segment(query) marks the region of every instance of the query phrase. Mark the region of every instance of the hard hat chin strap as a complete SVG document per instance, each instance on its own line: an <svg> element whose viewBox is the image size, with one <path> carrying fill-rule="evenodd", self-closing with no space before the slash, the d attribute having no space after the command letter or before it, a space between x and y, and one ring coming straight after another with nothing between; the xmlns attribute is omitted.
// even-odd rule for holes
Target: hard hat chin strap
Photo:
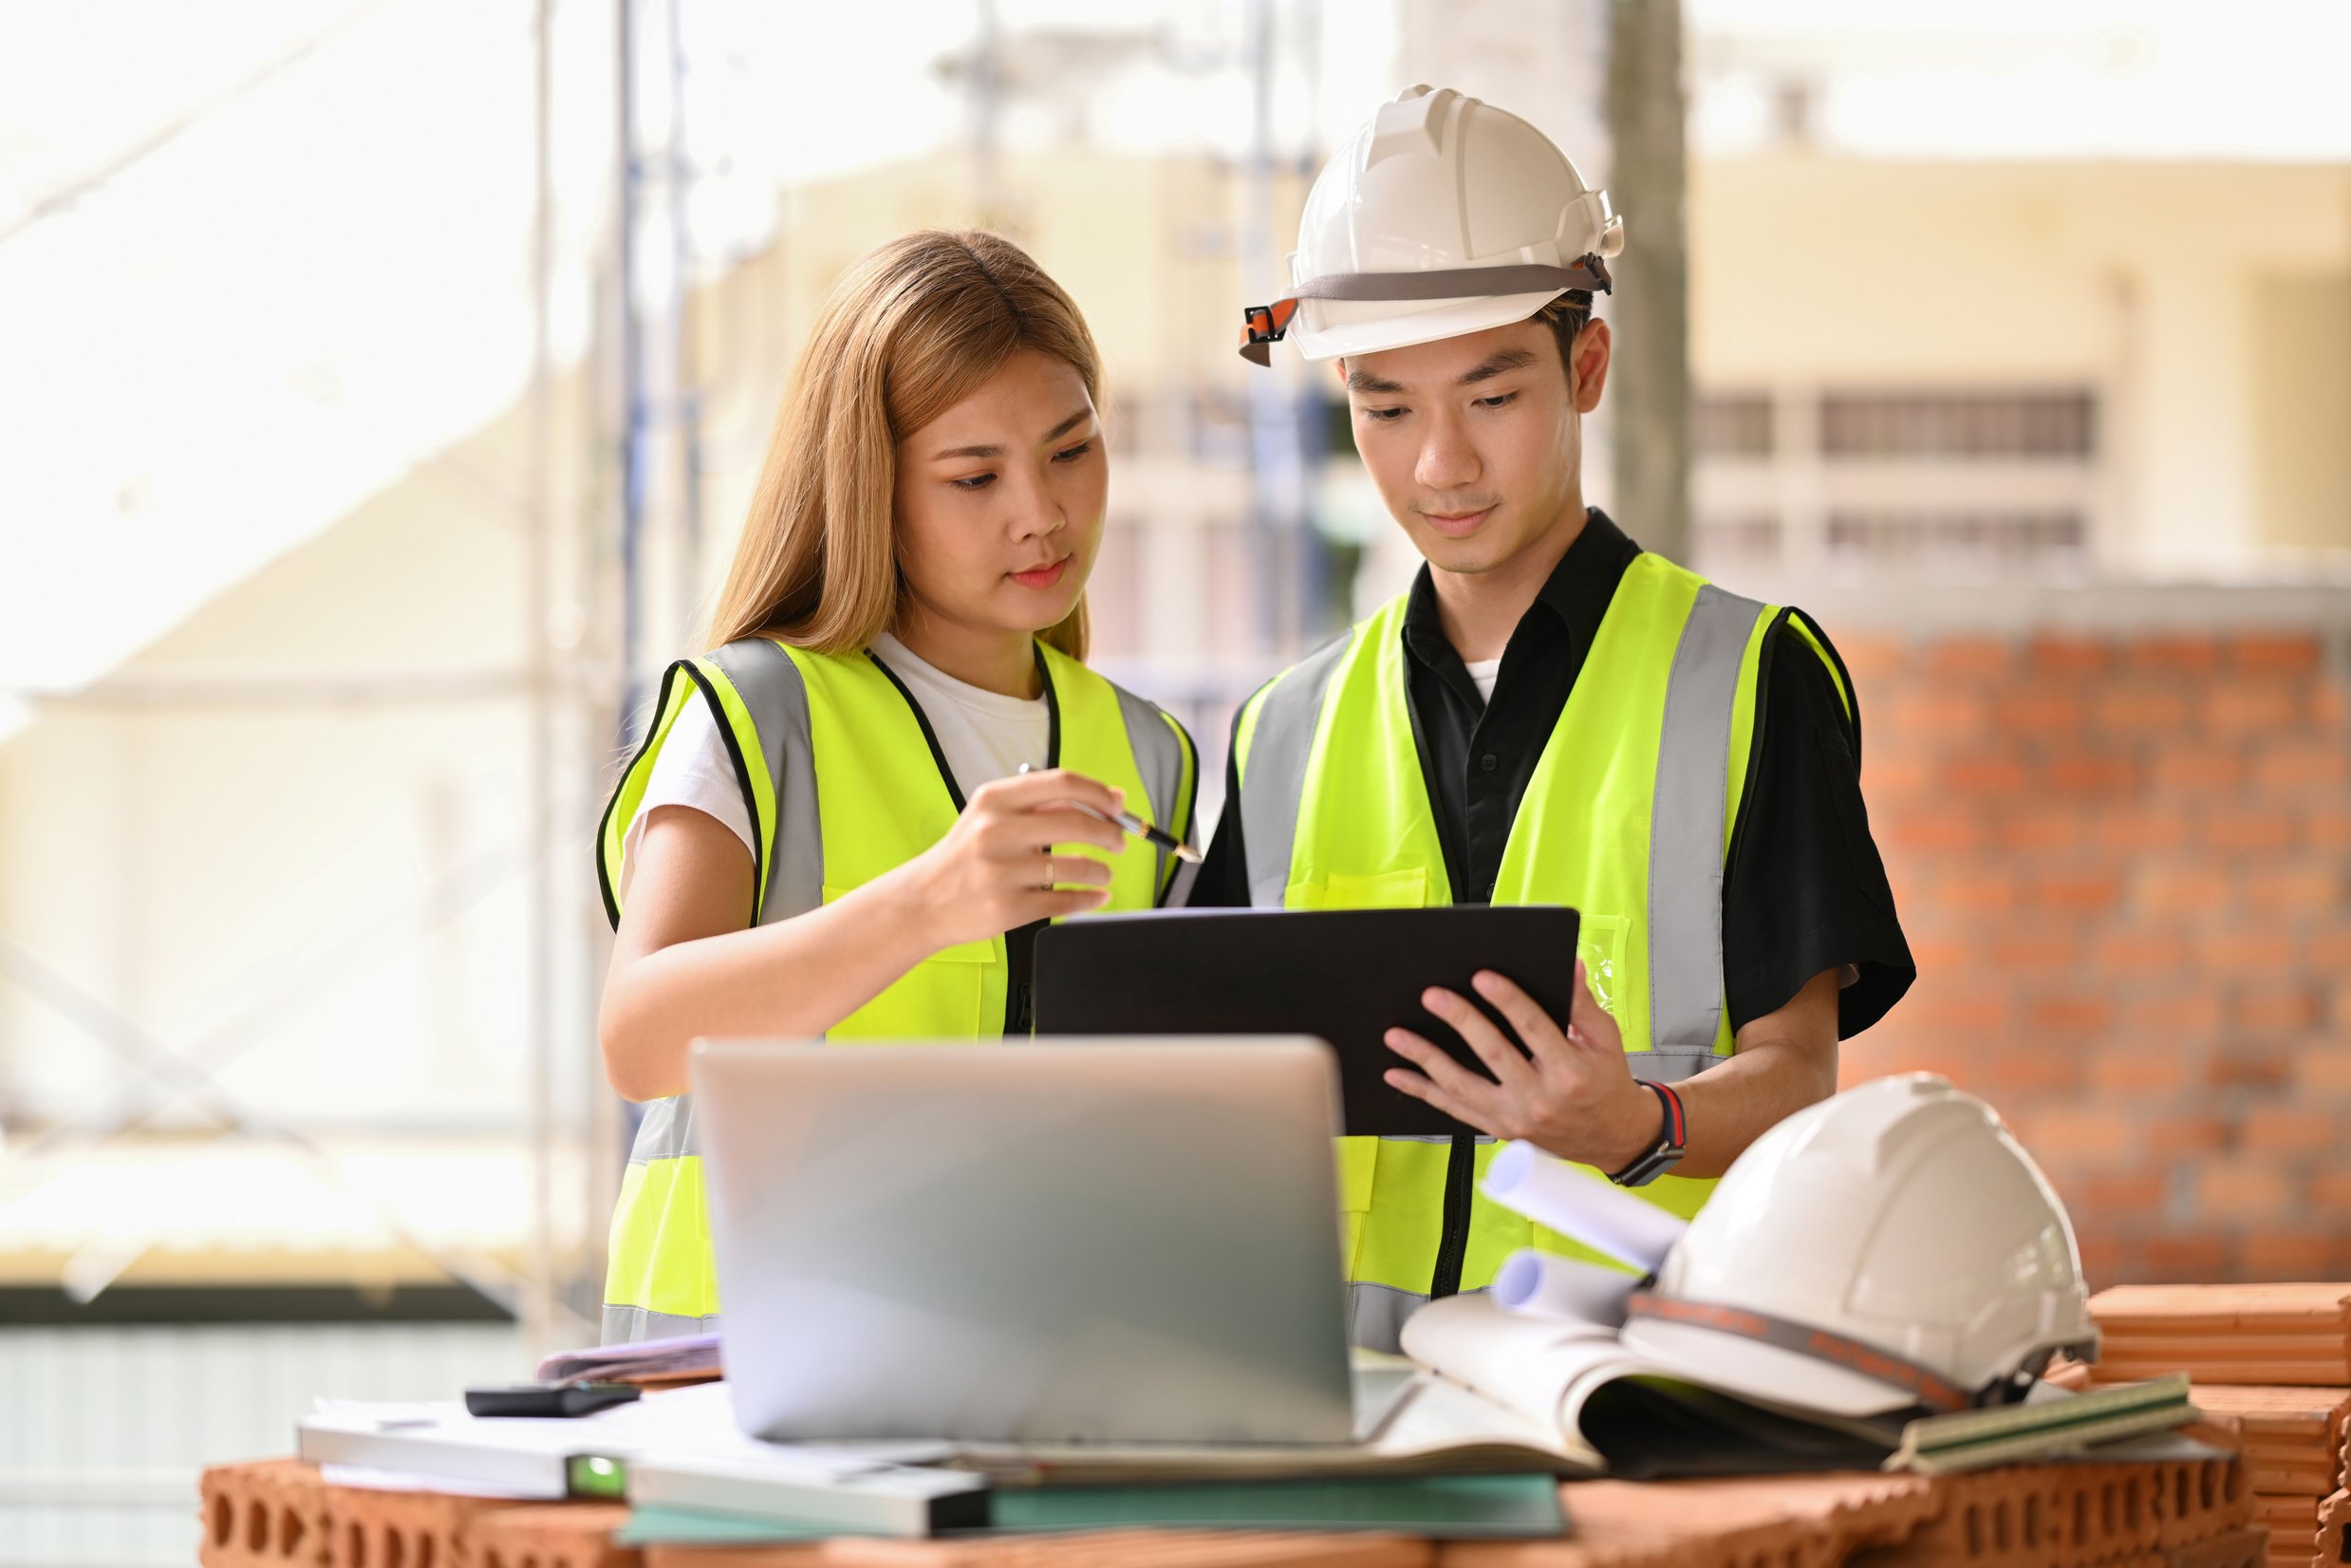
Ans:
<svg viewBox="0 0 2351 1568"><path fill-rule="evenodd" d="M1572 267L1522 264L1431 271L1330 273L1310 279L1272 305L1245 308L1241 354L1259 366L1270 365L1270 344L1282 340L1295 317L1297 302L1309 299L1355 302L1404 302L1575 290L1613 292L1613 281L1602 256L1588 252Z"/></svg>
<svg viewBox="0 0 2351 1568"><path fill-rule="evenodd" d="M1741 1337L1839 1367L1905 1391L1938 1414L2012 1399L2015 1378L2002 1377L1982 1391L1968 1391L1931 1369L1871 1345L1812 1326L1743 1308L1663 1297L1642 1290L1630 1297L1629 1318L1690 1324Z"/></svg>

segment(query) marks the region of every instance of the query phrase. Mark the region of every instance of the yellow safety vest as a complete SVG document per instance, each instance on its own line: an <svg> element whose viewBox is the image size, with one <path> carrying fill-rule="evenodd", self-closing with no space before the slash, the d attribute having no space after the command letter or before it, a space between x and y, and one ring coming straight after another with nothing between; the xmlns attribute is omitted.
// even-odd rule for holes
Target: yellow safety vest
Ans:
<svg viewBox="0 0 2351 1568"><path fill-rule="evenodd" d="M917 703L878 657L821 655L765 639L744 639L667 670L645 743L623 775L603 820L598 868L609 919L619 922L621 847L644 796L655 759L682 709L699 694L716 715L756 832L753 924L784 921L837 899L931 848L954 826L964 802ZM647 1103L612 1220L603 1334L606 1343L715 1330L718 1305L690 1094ZM1041 642L1036 646L1052 719L1050 761L1124 790L1129 810L1183 838L1190 830L1197 764L1190 738L1172 718ZM1004 937L950 946L929 957L828 1033L829 1040L932 1038L980 1040L1001 1035L1014 999ZM1176 868L1171 854L1129 852L1114 860L1110 909L1148 909L1164 895Z"/></svg>
<svg viewBox="0 0 2351 1568"><path fill-rule="evenodd" d="M1618 1024L1636 1076L1672 1083L1695 1074L1734 1051L1723 994L1720 922L1723 873L1746 781L1765 651L1778 627L1790 625L1826 663L1849 709L1852 698L1824 638L1799 614L1734 596L1652 553L1629 565L1514 817L1491 903L1571 905L1581 912L1579 948L1596 996ZM1243 847L1252 905L1309 909L1431 906L1454 902L1412 729L1402 635L1408 597L1400 596L1341 638L1279 676L1246 703L1236 731ZM1481 1193L1451 1198L1467 1212L1451 1259L1444 1260L1451 1140L1443 1137L1339 1139L1353 1334L1359 1344L1392 1351L1403 1319L1430 1297L1443 1261L1464 1290L1487 1286L1511 1251L1533 1244L1589 1259L1597 1255L1492 1203ZM1637 1192L1684 1217L1702 1206L1714 1183L1665 1175ZM1480 1139L1473 1168L1480 1179L1499 1146Z"/></svg>

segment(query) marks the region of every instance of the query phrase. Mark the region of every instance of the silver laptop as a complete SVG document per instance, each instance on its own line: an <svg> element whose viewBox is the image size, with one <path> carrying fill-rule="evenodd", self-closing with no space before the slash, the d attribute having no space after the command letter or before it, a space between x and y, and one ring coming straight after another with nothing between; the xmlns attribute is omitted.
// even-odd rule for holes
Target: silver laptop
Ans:
<svg viewBox="0 0 2351 1568"><path fill-rule="evenodd" d="M1132 1038L1010 1045L702 1043L693 1055L694 1102L714 1235L728 1378L740 1425L763 1439L941 1438L1010 1442L1337 1443L1354 1433L1335 1187L1336 1073L1328 1047L1308 1039L1144 1041Z"/></svg>

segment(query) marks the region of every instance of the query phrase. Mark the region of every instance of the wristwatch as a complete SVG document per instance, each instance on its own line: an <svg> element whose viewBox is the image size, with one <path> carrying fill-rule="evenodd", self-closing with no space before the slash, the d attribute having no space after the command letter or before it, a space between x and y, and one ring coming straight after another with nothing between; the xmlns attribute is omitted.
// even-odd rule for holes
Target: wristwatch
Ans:
<svg viewBox="0 0 2351 1568"><path fill-rule="evenodd" d="M1658 1142L1622 1169L1608 1176L1614 1185L1630 1187L1643 1186L1675 1167L1683 1156L1687 1142L1687 1126L1683 1106L1676 1092L1663 1084L1642 1080L1640 1086L1657 1094L1664 1112Z"/></svg>

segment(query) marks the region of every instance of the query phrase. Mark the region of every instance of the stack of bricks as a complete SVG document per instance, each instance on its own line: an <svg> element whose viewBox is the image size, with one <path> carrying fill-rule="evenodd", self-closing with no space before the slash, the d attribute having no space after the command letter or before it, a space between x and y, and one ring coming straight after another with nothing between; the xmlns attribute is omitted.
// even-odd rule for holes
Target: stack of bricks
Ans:
<svg viewBox="0 0 2351 1568"><path fill-rule="evenodd" d="M1144 1568L1824 1568L1849 1562L1890 1568L1949 1563L1972 1568L2265 1568L2267 1536L2246 1532L2253 1508L2240 1462L2222 1459L2134 1465L2091 1464L2020 1467L1931 1480L1908 1475L1853 1474L1662 1483L1578 1482L1562 1487L1574 1533L1559 1540L1444 1543L1364 1534L1122 1532L924 1540L843 1538L795 1546L623 1548L612 1540L627 1510L613 1503L544 1504L329 1487L315 1468L289 1460L216 1467L204 1475L202 1568L1091 1568L1110 1563Z"/></svg>
<svg viewBox="0 0 2351 1568"><path fill-rule="evenodd" d="M1862 696L1867 805L1921 975L1910 997L1842 1052L1846 1082L1908 1070L1935 1070L1997 1106L2044 1167L2071 1213L2093 1284L2351 1278L2351 1167L2337 1156L2351 1129L2351 614L2334 624L2230 632L1970 637L1880 637L1830 625ZM2275 613L2246 595L2247 625Z"/></svg>
<svg viewBox="0 0 2351 1568"><path fill-rule="evenodd" d="M2242 1455L2257 1519L2269 1533L2269 1568L2308 1568L2319 1553L2323 1512L2344 1483L2345 1425L2351 1418L2351 1284L2270 1284L2267 1285L2117 1287L2091 1300L2103 1341L2095 1377L2104 1383L2186 1372L2208 1422L2201 1435L2235 1447Z"/></svg>

